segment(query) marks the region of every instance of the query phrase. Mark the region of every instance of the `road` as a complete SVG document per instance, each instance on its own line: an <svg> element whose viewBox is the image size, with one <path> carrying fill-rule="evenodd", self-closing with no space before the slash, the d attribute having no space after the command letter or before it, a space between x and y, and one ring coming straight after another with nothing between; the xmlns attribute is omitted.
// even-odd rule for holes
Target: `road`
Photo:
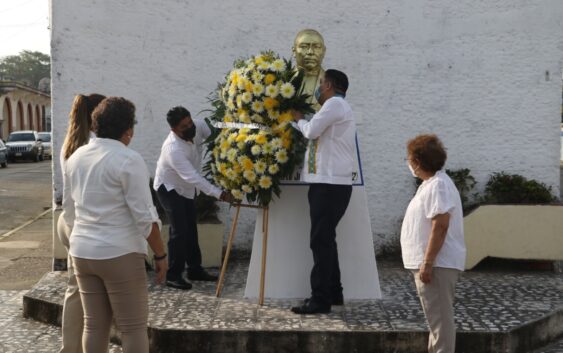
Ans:
<svg viewBox="0 0 563 353"><path fill-rule="evenodd" d="M34 219L51 207L52 187L51 165L50 161L36 162L18 162L9 164L8 168L0 168L0 289L28 289L41 278L41 276L50 270L52 265L52 216L49 212L24 228L11 234L6 237L2 237L18 227Z"/></svg>

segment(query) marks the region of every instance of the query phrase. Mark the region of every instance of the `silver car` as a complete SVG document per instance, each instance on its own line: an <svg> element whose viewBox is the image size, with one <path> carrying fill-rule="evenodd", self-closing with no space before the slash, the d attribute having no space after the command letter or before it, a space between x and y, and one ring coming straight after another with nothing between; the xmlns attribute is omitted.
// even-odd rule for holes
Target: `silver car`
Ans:
<svg viewBox="0 0 563 353"><path fill-rule="evenodd" d="M6 168L8 163L8 150L6 146L0 138L0 165L2 168Z"/></svg>
<svg viewBox="0 0 563 353"><path fill-rule="evenodd" d="M43 150L44 157L51 159L52 159L52 149L51 136L51 132L39 132L38 134L40 139L42 140Z"/></svg>

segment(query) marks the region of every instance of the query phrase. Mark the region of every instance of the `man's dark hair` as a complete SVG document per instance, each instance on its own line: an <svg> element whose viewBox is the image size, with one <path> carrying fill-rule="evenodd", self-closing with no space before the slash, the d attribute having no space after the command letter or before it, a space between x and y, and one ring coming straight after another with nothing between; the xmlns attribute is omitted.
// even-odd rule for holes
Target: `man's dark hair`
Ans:
<svg viewBox="0 0 563 353"><path fill-rule="evenodd" d="M102 138L109 138L117 140L121 138L126 131L134 126L135 122L135 107L133 103L122 97L107 97L99 103L92 113L93 126L96 136Z"/></svg>
<svg viewBox="0 0 563 353"><path fill-rule="evenodd" d="M170 109L167 114L167 121L171 128L173 128L177 126L183 119L187 117L191 117L191 115L189 111L185 108L181 106L177 106Z"/></svg>
<svg viewBox="0 0 563 353"><path fill-rule="evenodd" d="M349 82L346 74L340 71L332 69L325 70L324 76L325 80L330 82L334 87L336 92L339 93L345 94L349 86Z"/></svg>

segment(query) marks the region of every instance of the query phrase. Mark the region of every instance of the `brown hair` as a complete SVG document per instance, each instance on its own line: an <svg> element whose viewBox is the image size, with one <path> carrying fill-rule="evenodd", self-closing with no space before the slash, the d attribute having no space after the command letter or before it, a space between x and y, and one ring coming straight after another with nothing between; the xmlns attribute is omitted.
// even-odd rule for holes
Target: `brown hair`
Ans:
<svg viewBox="0 0 563 353"><path fill-rule="evenodd" d="M409 157L414 159L420 163L420 168L425 171L433 173L441 169L444 165L447 158L447 153L440 139L435 134L422 134L424 135L419 135L407 142L407 149Z"/></svg>
<svg viewBox="0 0 563 353"><path fill-rule="evenodd" d="M94 130L98 138L109 138L117 140L121 138L126 131L134 126L135 122L135 107L133 103L122 97L108 97L101 102L96 108L92 114Z"/></svg>
<svg viewBox="0 0 563 353"><path fill-rule="evenodd" d="M92 113L97 105L106 97L99 94L84 95L80 94L75 96L69 116L69 124L64 142L62 148L64 160L68 159L79 147L88 143L90 130L92 125Z"/></svg>

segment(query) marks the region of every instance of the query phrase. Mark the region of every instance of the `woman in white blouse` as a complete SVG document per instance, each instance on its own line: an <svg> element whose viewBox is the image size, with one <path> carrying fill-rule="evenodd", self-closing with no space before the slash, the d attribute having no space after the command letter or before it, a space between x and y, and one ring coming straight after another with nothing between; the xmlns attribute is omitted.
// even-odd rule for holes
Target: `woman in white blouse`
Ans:
<svg viewBox="0 0 563 353"><path fill-rule="evenodd" d="M82 346L85 353L107 352L109 342L109 332L113 316L122 335L122 348L124 353L148 353L147 321L148 317L148 294L144 259L147 252L147 242L155 253L156 281L162 284L168 267L159 228L160 224L150 193L148 171L143 159L138 153L127 147L133 136L135 106L124 98L108 97L97 106L92 115L96 139L88 144L81 147L67 160L63 173L64 179L63 206L64 210L64 220L72 230L70 241L70 254L73 260L84 311L84 328Z"/></svg>
<svg viewBox="0 0 563 353"><path fill-rule="evenodd" d="M445 163L447 155L444 147L436 135L420 135L407 142L407 164L413 176L423 180L406 211L401 230L401 244L404 266L413 272L417 290L430 330L428 349L429 353L454 353L456 335L453 306L456 282L464 268L466 252L464 240L462 206L459 192L450 178L442 169Z"/></svg>

